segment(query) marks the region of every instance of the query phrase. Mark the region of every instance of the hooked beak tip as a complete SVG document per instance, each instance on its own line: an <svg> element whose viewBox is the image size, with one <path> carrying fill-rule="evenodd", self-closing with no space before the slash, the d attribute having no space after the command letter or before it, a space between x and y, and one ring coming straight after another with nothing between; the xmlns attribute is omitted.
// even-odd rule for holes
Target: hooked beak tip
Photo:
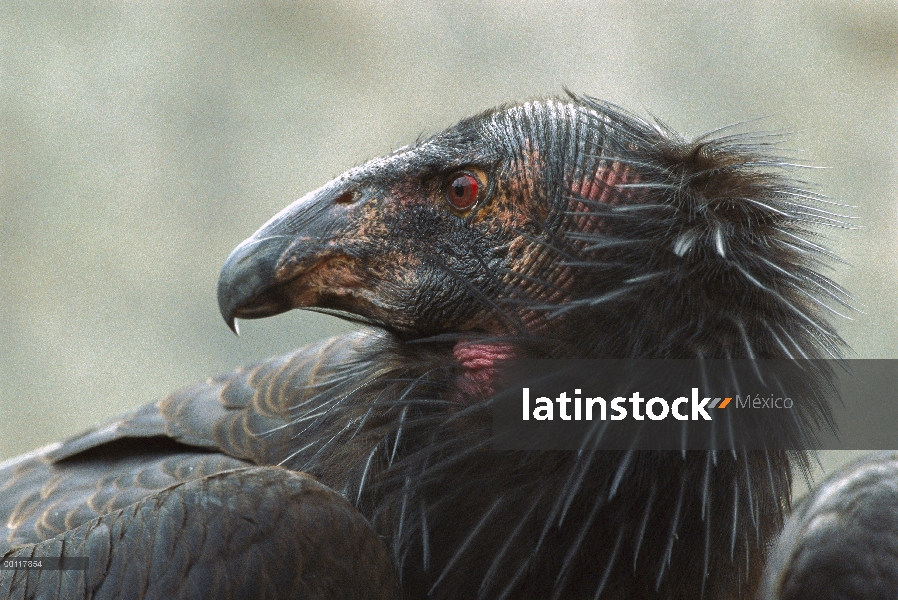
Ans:
<svg viewBox="0 0 898 600"><path fill-rule="evenodd" d="M236 336L240 337L239 324L237 319L232 317L232 318L225 317L226 323Z"/></svg>
<svg viewBox="0 0 898 600"><path fill-rule="evenodd" d="M288 242L282 238L273 238L257 240L252 238L236 248L227 259L219 277L218 288L218 300L220 312L225 322L234 333L239 335L238 318L260 318L283 312L291 307L281 294L275 273L277 263Z"/></svg>

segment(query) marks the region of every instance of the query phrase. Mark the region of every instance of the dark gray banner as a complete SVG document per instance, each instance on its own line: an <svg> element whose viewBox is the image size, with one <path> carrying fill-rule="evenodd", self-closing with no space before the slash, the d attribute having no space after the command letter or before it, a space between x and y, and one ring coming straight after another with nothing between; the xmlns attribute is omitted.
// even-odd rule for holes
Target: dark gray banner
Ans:
<svg viewBox="0 0 898 600"><path fill-rule="evenodd" d="M508 362L503 366L496 395L492 398L493 418L493 447L498 450L785 450L875 450L898 449L898 360L836 360L529 360Z"/></svg>

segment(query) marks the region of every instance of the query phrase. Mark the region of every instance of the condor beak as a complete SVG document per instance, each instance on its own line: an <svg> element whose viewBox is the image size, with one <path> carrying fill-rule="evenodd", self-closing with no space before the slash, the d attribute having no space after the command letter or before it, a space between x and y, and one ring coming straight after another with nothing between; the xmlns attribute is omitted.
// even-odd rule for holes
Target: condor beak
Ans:
<svg viewBox="0 0 898 600"><path fill-rule="evenodd" d="M258 239L254 236L241 243L230 255L223 266L218 283L218 300L220 311L227 324L234 332L238 333L236 318L261 318L278 314L291 309L289 301L277 280L276 273L278 263L293 240L285 236L269 237Z"/></svg>
<svg viewBox="0 0 898 600"><path fill-rule="evenodd" d="M255 319L274 315L309 304L297 300L290 292L289 286L295 286L304 273L334 252L332 241L345 233L348 227L348 192L330 184L295 202L279 213L253 235L234 249L223 266L218 283L218 301L221 314L230 328L237 334L236 318Z"/></svg>

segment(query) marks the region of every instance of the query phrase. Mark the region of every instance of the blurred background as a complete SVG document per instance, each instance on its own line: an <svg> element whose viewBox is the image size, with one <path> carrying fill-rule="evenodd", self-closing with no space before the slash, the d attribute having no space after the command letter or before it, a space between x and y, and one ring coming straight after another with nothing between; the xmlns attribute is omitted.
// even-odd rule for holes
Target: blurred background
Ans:
<svg viewBox="0 0 898 600"><path fill-rule="evenodd" d="M660 118L690 137L724 125L764 117L747 129L791 133L784 146L803 162L827 168L804 173L822 193L850 206L862 229L825 231L827 243L847 260L830 275L854 293L863 312L836 324L857 357L898 359L898 3L853 0L711 3L493 1L489 2L275 2L33 3L0 1L0 459L73 435L124 410L159 399L174 389L352 327L334 319L295 311L272 319L242 322L242 337L234 337L218 314L215 291L219 269L231 249L282 207L347 169L496 104L563 93L563 86Z"/></svg>

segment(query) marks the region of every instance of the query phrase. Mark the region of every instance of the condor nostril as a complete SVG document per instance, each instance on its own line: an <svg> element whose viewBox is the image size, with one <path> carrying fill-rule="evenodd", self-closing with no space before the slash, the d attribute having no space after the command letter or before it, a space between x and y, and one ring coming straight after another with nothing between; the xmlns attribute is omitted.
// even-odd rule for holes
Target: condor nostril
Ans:
<svg viewBox="0 0 898 600"><path fill-rule="evenodd" d="M345 192L337 197L334 201L335 204L342 205L352 204L356 199L356 194L352 192Z"/></svg>

